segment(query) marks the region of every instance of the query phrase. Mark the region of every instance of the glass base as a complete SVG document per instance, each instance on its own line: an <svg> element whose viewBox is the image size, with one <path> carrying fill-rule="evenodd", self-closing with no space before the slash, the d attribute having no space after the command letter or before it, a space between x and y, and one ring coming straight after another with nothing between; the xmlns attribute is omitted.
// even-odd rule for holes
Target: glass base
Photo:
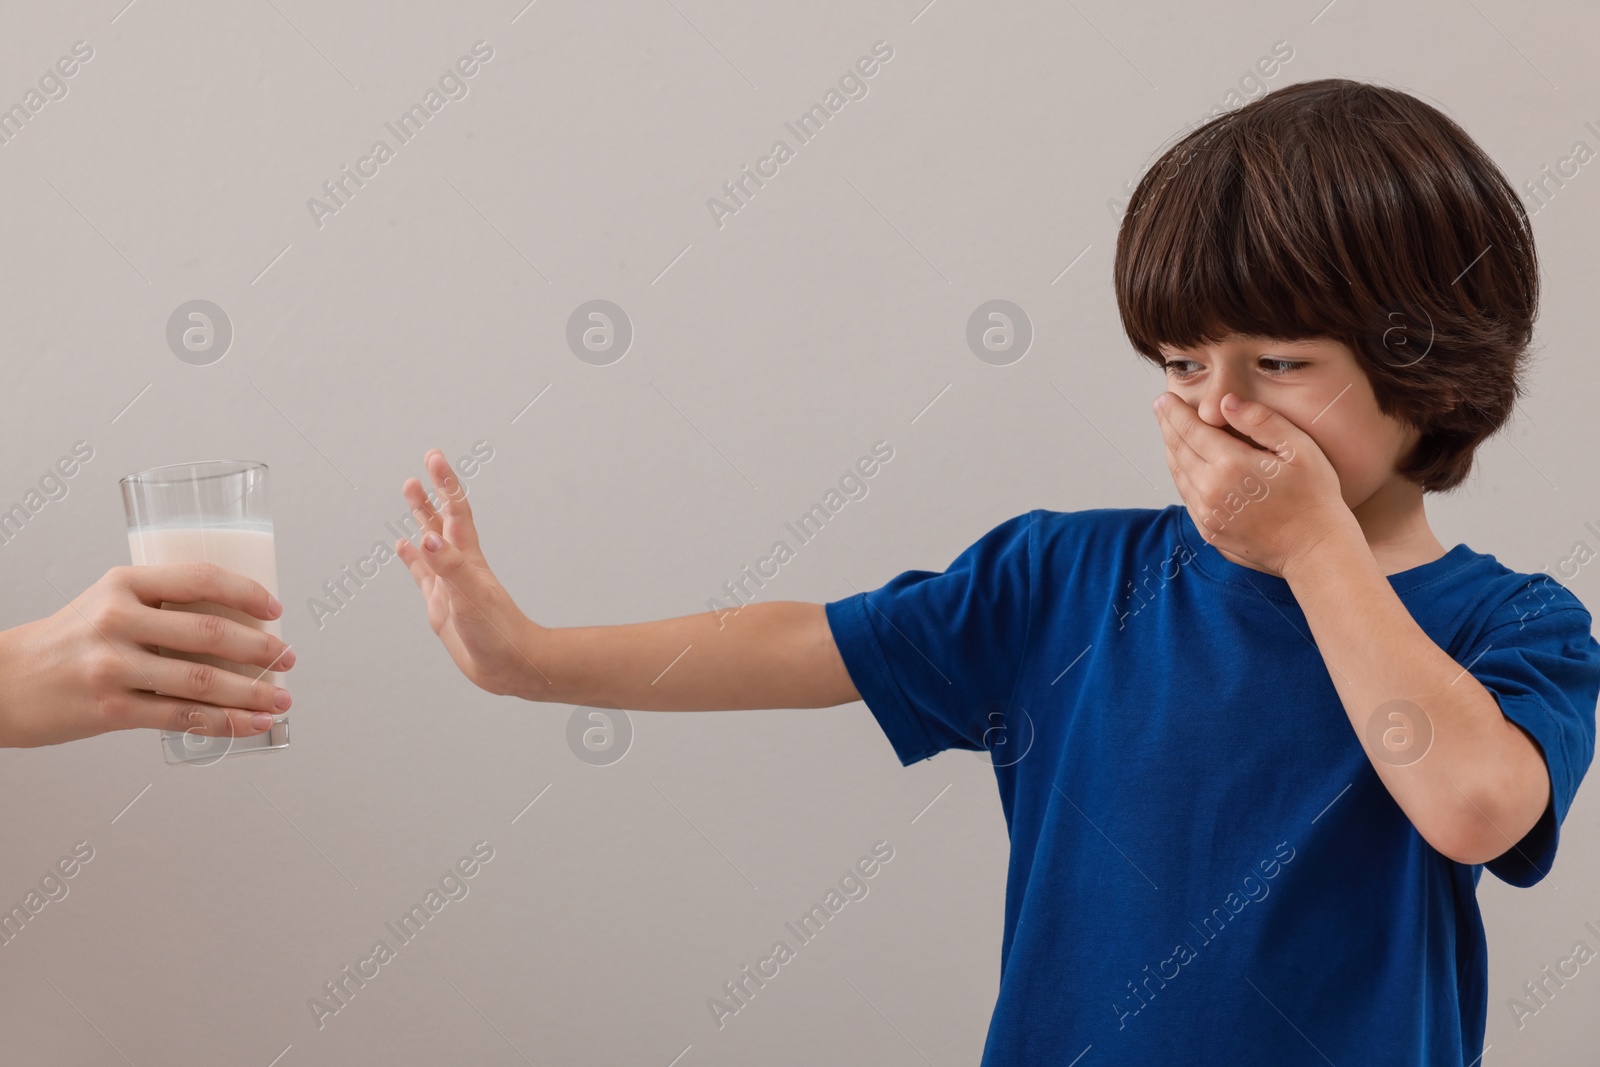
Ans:
<svg viewBox="0 0 1600 1067"><path fill-rule="evenodd" d="M161 731L163 757L168 764L187 763L210 764L227 757L284 749L289 745L289 724L286 716L277 716L271 729L263 733L246 737L207 736L190 732Z"/></svg>

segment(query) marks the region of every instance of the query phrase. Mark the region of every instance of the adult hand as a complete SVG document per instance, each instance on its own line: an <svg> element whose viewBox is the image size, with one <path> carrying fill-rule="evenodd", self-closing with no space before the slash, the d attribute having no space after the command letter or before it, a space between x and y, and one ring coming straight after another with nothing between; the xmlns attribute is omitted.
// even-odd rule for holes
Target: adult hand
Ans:
<svg viewBox="0 0 1600 1067"><path fill-rule="evenodd" d="M1228 394L1218 406L1231 427L1260 448L1202 420L1195 409L1169 390L1156 399L1155 411L1165 442L1169 470L1196 527L1210 544L1281 577L1329 535L1359 525L1343 499L1338 474L1311 436L1267 405Z"/></svg>
<svg viewBox="0 0 1600 1067"><path fill-rule="evenodd" d="M224 616L184 610L161 610L161 603L220 605L266 621L280 617L283 607L260 583L210 563L116 566L54 615L0 633L0 745L26 747L61 743L119 729L156 728L214 736L252 736L266 731L291 702L289 692L259 677L268 670L288 670L296 657L280 638ZM247 675L203 663L157 654L157 646L176 652L207 655L262 669Z"/></svg>

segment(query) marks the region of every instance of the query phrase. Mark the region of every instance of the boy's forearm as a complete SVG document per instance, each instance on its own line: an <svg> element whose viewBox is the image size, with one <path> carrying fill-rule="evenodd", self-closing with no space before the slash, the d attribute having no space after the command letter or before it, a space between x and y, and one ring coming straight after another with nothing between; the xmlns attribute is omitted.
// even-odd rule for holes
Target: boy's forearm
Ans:
<svg viewBox="0 0 1600 1067"><path fill-rule="evenodd" d="M18 628L0 631L0 747L15 747L21 742L17 736L16 717L20 684L28 668L17 654L17 643L22 630Z"/></svg>
<svg viewBox="0 0 1600 1067"><path fill-rule="evenodd" d="M749 604L735 611L709 612L631 624L536 629L529 641L529 666L519 695L532 700L577 704L608 703L629 710L732 710L831 706L859 699L839 656L821 604L789 601Z"/></svg>
<svg viewBox="0 0 1600 1067"><path fill-rule="evenodd" d="M1481 863L1509 849L1533 826L1548 799L1548 774L1536 744L1502 713L1493 695L1421 630L1398 597L1358 532L1347 538L1332 539L1296 572L1285 572L1348 715L1381 780L1424 838L1445 854L1464 863ZM1391 725L1407 740L1429 739L1422 758L1387 753L1378 742Z"/></svg>

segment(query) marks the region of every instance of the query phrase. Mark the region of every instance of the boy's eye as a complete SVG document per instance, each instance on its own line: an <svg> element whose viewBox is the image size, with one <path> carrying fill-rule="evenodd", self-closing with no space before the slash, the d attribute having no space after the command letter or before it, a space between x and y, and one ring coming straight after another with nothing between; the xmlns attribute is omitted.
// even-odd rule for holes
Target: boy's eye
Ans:
<svg viewBox="0 0 1600 1067"><path fill-rule="evenodd" d="M1304 361L1293 361L1268 357L1262 359L1261 363L1269 376L1282 376L1307 365ZM1172 360L1163 360L1163 366L1169 375L1179 380L1185 380L1197 372L1188 368L1197 366L1196 361L1182 359Z"/></svg>

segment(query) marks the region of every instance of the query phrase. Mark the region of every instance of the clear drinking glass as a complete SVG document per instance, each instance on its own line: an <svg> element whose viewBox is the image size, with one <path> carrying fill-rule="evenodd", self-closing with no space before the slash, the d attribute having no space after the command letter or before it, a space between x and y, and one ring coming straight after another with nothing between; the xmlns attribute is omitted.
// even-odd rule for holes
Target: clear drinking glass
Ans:
<svg viewBox="0 0 1600 1067"><path fill-rule="evenodd" d="M273 529L268 506L266 465L260 462L227 460L180 463L149 469L120 479L131 554L134 565L208 561L249 577L277 596L277 580ZM287 716L278 714L270 731L244 737L208 737L193 731L162 731L162 746L167 763L213 762L227 755L281 749L289 744ZM281 637L280 620L262 620L211 602L188 604L163 603L162 608L220 615ZM278 685L279 673L210 656L158 648L161 655L205 663Z"/></svg>

